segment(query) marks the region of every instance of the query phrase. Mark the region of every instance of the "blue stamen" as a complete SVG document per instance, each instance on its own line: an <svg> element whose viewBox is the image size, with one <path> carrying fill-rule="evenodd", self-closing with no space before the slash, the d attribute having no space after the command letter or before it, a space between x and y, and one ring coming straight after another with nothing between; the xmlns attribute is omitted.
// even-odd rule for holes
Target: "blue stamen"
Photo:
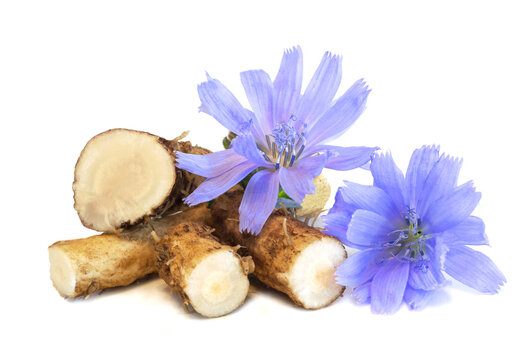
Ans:
<svg viewBox="0 0 530 360"><path fill-rule="evenodd" d="M296 155L294 160L297 160L300 156L304 150L305 148L305 144L301 146L298 151ZM298 148L298 145L297 146Z"/></svg>
<svg viewBox="0 0 530 360"><path fill-rule="evenodd" d="M274 144L273 142L272 147L272 158L274 159L276 158L278 154L277 155L278 150L275 142Z"/></svg>
<svg viewBox="0 0 530 360"><path fill-rule="evenodd" d="M289 163L289 167L292 167L294 163L295 159L296 161L296 156L294 155L291 156L291 161Z"/></svg>
<svg viewBox="0 0 530 360"><path fill-rule="evenodd" d="M303 151L305 147L305 141L304 134L297 131L293 124L297 120L295 115L291 115L287 122L279 124L273 129L271 134L265 136L268 149L261 149L267 156L269 162L274 163L277 171L281 167L292 167Z"/></svg>
<svg viewBox="0 0 530 360"><path fill-rule="evenodd" d="M266 138L267 144L269 149L273 148L272 147L269 135L267 135Z"/></svg>
<svg viewBox="0 0 530 360"><path fill-rule="evenodd" d="M420 227L420 220L414 208L408 207L404 215L404 219L408 227L392 231L387 235L398 234L397 238L384 244L383 247L391 248L390 253L393 256L403 261L407 261L416 263L421 262L426 260L426 256L425 247L428 246L425 241L431 238L431 235L422 234L422 231Z"/></svg>
<svg viewBox="0 0 530 360"><path fill-rule="evenodd" d="M425 273L428 271L429 267L429 261L427 260L421 260L416 263L415 268L419 270L424 273Z"/></svg>

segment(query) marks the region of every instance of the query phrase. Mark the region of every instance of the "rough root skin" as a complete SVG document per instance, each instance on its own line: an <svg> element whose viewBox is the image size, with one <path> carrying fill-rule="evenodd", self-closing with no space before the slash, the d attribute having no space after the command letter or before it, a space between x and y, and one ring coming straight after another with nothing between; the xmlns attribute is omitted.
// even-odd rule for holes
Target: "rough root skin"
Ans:
<svg viewBox="0 0 530 360"><path fill-rule="evenodd" d="M195 219L204 220L209 214L209 210L202 204L173 214L169 213L166 217L152 220L149 226L142 224L136 226L114 234L103 234L80 239L61 241L55 243L49 247L50 269L51 281L62 297L66 298L85 297L99 290L127 285L152 273L156 272L153 231L159 239L166 235L170 228L182 223Z"/></svg>
<svg viewBox="0 0 530 360"><path fill-rule="evenodd" d="M54 286L64 298L73 298L81 296L88 296L94 292L102 289L128 285L137 280L156 271L153 243L146 241L129 240L113 234L103 234L86 238L56 242L49 247L50 267L51 278Z"/></svg>
<svg viewBox="0 0 530 360"><path fill-rule="evenodd" d="M156 264L159 275L181 299L186 309L190 306L197 312L206 317L217 317L230 313L242 304L248 292L249 284L247 276L254 268L252 260L248 257L241 258L237 253L238 248L220 244L217 238L212 235L213 229L206 226L190 222L181 224L171 229L167 235L155 246L156 256Z"/></svg>
<svg viewBox="0 0 530 360"><path fill-rule="evenodd" d="M156 235L160 239L167 235L170 229L182 223L189 222L194 222L204 224L211 221L210 219L211 213L206 204L204 203L191 207L184 205L177 205L167 211L164 216L160 217L151 218L147 221L138 225L124 229L119 232L120 236L125 238L142 240L152 238L152 231L155 231Z"/></svg>
<svg viewBox="0 0 530 360"><path fill-rule="evenodd" d="M326 306L331 303L343 293L344 287L338 286L333 279L333 272L335 267L346 258L346 252L340 241L334 238L326 237L319 231L294 218L282 210L275 210L265 224L261 232L257 236L239 232L237 221L229 221L225 219L235 219L239 217L238 210L242 197L242 191L233 191L225 194L215 200L211 206L212 215L210 225L216 229L215 235L224 241L229 241L231 245L241 245L243 253L251 256L255 264L254 275L264 284L288 295L296 304L305 308L314 309ZM309 249L322 244L326 250L331 246L334 252L333 259L317 258L316 262L322 262L324 265L314 264L323 267L323 273L315 275L317 280L321 281L322 293L330 294L314 302L302 295L293 285L293 270L301 266L295 266L300 259L300 254ZM309 260L303 259L305 266L311 267L314 263L305 264ZM301 271L296 269L297 273ZM302 284L302 288L306 285Z"/></svg>
<svg viewBox="0 0 530 360"><path fill-rule="evenodd" d="M196 188L203 179L175 167L176 151L198 154L205 154L210 151L192 145L188 142L169 141L146 132L124 129L112 129L95 136L86 144L77 161L73 184L74 196L74 207L78 213L81 221L85 227L99 231L110 232L139 223L147 216L160 216ZM160 171L163 169L162 177L156 181L161 186L155 186L153 171ZM153 180L145 186L145 179ZM137 197L144 190L149 192ZM129 186L131 188L130 193L126 193Z"/></svg>

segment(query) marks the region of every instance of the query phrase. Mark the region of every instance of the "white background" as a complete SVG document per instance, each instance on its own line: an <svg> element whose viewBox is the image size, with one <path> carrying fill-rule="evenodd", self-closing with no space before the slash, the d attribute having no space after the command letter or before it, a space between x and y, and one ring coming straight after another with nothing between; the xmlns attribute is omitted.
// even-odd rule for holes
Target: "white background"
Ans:
<svg viewBox="0 0 530 360"><path fill-rule="evenodd" d="M106 1L1 1L0 10L1 224L1 358L192 358L326 358L432 358L528 358L529 234L528 128L530 91L529 14L522 1L360 2L314 1L218 2ZM294 307L286 297L261 288L251 294L241 309L225 317L209 320L185 313L176 297L171 297L164 283L156 278L122 289L106 291L87 300L62 300L50 283L47 246L58 240L85 237L94 233L82 226L74 210L71 187L76 159L89 138L109 128L122 127L145 130L169 138L191 129L189 140L217 151L226 132L214 119L198 112L197 84L205 79L205 70L220 80L246 104L238 72L259 67L275 76L284 48L299 44L304 51L304 84L308 81L326 49L343 55L343 78L339 94L362 76L372 89L366 112L336 144L377 146L390 151L404 170L412 151L424 144L441 144L442 150L465 159L460 181L473 179L484 197L474 213L485 220L491 246L484 249L506 275L508 283L497 296L481 295L456 283L445 290L436 305L416 313L404 307L394 316L372 315L368 306L356 306L348 294L324 310L308 311ZM363 182L370 181L368 172L360 171L326 173L335 188L345 179Z"/></svg>

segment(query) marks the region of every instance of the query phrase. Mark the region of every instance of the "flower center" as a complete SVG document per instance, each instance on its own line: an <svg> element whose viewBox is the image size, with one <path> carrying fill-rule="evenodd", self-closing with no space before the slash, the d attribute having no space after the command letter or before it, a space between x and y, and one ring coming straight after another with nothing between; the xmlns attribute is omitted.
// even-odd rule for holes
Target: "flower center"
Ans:
<svg viewBox="0 0 530 360"><path fill-rule="evenodd" d="M392 231L389 235L394 234L398 234L396 239L383 245L389 248L392 256L400 260L415 263L416 267L425 272L426 272L429 266L429 260L426 254L427 241L431 236L423 233L421 226L421 219L417 215L414 208L409 208L405 214L405 220L408 226L405 228Z"/></svg>
<svg viewBox="0 0 530 360"><path fill-rule="evenodd" d="M304 132L297 131L294 125L296 119L293 114L289 119L287 123L278 124L273 130L272 133L265 136L267 143L267 148L258 145L263 152L264 157L269 163L274 163L278 170L280 166L287 167L292 167L295 162L301 155L305 147L305 141Z"/></svg>

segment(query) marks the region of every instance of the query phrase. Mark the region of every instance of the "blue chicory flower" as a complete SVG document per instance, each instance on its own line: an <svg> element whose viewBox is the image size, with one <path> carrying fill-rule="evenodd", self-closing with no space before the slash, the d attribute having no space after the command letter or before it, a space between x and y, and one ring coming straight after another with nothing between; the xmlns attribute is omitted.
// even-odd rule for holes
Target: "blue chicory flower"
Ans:
<svg viewBox="0 0 530 360"><path fill-rule="evenodd" d="M320 174L323 168L339 170L350 170L366 164L377 148L369 147L339 147L324 144L342 134L354 123L364 110L369 91L364 81L359 80L338 99L333 100L341 80L341 57L326 53L305 91L301 95L302 73L302 53L299 46L285 51L279 71L274 81L262 69L241 72L241 80L253 112L245 109L228 89L217 80L207 75L207 81L197 87L202 104L200 110L212 116L237 136L232 142L229 149L206 155L194 155L177 152L177 167L207 178L185 201L188 205L195 205L216 198L231 188L253 171L257 170L248 183L239 209L240 217L239 230L258 234L276 205L280 185L287 195L299 204L305 195L315 192L313 179Z"/></svg>
<svg viewBox="0 0 530 360"><path fill-rule="evenodd" d="M488 245L483 220L471 215L481 197L470 182L457 186L457 180L462 161L439 152L439 147L425 146L414 151L405 176L398 168L389 153L375 155L371 163L371 170L374 180L373 187L349 182L337 192L334 206L324 218L327 233L338 238L346 245L360 250L349 257L337 268L336 277L338 283L354 287L353 294L359 303L370 303L374 313L392 313L398 310L403 301L412 309L419 309L427 305L435 290L447 283L443 272L466 285L484 293L496 293L506 280L502 273L488 257L467 245Z"/></svg>

